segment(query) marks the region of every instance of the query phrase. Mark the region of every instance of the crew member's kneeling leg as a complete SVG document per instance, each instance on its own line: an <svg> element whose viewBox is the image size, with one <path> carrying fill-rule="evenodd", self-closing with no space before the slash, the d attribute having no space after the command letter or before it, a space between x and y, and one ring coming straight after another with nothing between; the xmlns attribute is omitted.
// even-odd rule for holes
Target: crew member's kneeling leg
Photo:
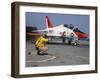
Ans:
<svg viewBox="0 0 100 80"><path fill-rule="evenodd" d="M48 48L46 47L42 47L38 49L40 50L39 54L43 55L47 55L48 54L47 50L48 52Z"/></svg>

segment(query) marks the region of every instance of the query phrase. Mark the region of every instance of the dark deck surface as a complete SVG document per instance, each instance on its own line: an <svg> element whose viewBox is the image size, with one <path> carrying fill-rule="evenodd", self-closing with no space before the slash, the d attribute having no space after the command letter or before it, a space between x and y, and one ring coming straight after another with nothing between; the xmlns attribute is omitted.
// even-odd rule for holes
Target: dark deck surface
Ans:
<svg viewBox="0 0 100 80"><path fill-rule="evenodd" d="M87 45L74 46L65 44L57 44L59 43L55 44L47 44L47 46L49 49L49 51L48 52L53 55L43 55L41 56L36 54L36 49L35 51L34 44L30 41L26 41L26 67L34 67L39 66L37 67L42 66L54 66L69 65L76 65L89 64L89 46ZM28 52L31 52L31 55L28 55Z"/></svg>

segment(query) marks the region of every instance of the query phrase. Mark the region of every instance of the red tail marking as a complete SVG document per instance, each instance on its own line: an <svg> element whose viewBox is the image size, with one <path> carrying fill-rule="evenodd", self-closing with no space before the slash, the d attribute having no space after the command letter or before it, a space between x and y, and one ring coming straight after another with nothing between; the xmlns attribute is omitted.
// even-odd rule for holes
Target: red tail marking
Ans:
<svg viewBox="0 0 100 80"><path fill-rule="evenodd" d="M52 28L53 26L48 16L46 16L48 27L48 28Z"/></svg>

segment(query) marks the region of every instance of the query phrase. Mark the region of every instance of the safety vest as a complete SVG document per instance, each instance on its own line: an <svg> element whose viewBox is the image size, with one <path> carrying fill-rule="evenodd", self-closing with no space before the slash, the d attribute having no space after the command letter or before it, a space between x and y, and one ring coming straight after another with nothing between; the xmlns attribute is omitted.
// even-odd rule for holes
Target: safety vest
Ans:
<svg viewBox="0 0 100 80"><path fill-rule="evenodd" d="M42 37L38 38L35 44L36 47L45 47L46 42L48 42L48 39L44 38L45 37Z"/></svg>

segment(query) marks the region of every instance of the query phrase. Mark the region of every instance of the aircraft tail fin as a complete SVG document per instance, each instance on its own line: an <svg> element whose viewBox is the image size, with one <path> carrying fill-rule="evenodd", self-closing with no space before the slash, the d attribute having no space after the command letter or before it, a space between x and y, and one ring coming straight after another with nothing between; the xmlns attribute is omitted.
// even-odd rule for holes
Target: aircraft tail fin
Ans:
<svg viewBox="0 0 100 80"><path fill-rule="evenodd" d="M50 20L48 16L46 16L46 24L47 28L52 28L53 26L53 25Z"/></svg>

